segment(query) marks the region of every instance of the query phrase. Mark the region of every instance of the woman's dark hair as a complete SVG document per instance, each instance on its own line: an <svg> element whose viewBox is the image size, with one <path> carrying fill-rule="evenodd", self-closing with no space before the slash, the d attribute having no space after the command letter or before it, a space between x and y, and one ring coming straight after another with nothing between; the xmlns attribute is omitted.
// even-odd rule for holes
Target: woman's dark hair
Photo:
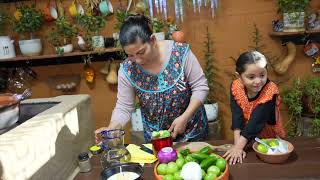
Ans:
<svg viewBox="0 0 320 180"><path fill-rule="evenodd" d="M138 39L142 40L143 43L151 41L150 40L150 38L152 34L151 24L150 19L143 15L138 14L136 15L129 15L125 20L123 24L120 29L119 39L122 46L123 47L127 45L135 43Z"/></svg>
<svg viewBox="0 0 320 180"><path fill-rule="evenodd" d="M266 68L267 66L267 61L264 55L257 51L248 51L250 52L245 52L241 54L237 60L236 65L236 72L240 74L243 74L241 73L245 72L246 68L245 66L250 64L254 64L259 62L259 65L260 63L262 67Z"/></svg>

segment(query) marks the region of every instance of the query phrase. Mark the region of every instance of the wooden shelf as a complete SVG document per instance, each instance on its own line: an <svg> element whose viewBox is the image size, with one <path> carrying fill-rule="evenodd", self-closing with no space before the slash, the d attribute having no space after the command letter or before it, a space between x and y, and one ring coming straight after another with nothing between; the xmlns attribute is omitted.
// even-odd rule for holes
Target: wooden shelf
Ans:
<svg viewBox="0 0 320 180"><path fill-rule="evenodd" d="M272 37L280 38L282 41L282 43L285 43L289 41L293 42L298 45L303 45L307 42L306 41L310 39L317 42L320 42L320 30L305 30L307 31L293 32L272 32L268 34Z"/></svg>
<svg viewBox="0 0 320 180"><path fill-rule="evenodd" d="M101 54L111 52L116 52L122 50L119 48L107 48L101 51L84 51L86 52L77 51L69 53L67 53L61 56L59 56L56 54L43 55L35 56L18 56L13 58L5 59L1 59L0 61L7 61L5 62L14 61L29 61L43 59L61 58L62 57L79 56L87 55L92 54Z"/></svg>
<svg viewBox="0 0 320 180"><path fill-rule="evenodd" d="M307 34L320 34L320 30L306 30L308 31L292 32L272 32L268 35L275 37L288 36L295 36Z"/></svg>
<svg viewBox="0 0 320 180"><path fill-rule="evenodd" d="M0 59L0 66L7 67L28 66L44 66L49 65L66 64L77 63L81 63L83 62L81 58L78 57L81 56L92 55L95 57L91 60L94 61L102 61L112 57L112 58L116 59L117 57L117 52L121 51L121 48L116 48L110 47L112 48L105 48L104 50L98 51L87 51L83 52L79 51L75 51L70 53L65 53L64 55L60 56L56 54L51 54L35 56L18 56L13 58L5 59Z"/></svg>

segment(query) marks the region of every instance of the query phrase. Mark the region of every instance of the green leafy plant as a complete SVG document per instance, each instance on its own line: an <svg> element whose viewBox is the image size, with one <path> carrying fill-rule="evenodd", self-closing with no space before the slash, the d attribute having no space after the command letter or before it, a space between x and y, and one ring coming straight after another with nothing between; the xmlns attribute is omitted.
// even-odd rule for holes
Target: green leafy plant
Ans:
<svg viewBox="0 0 320 180"><path fill-rule="evenodd" d="M163 21L156 18L153 18L152 21L152 29L154 33L157 33L162 31L165 26L165 23Z"/></svg>
<svg viewBox="0 0 320 180"><path fill-rule="evenodd" d="M290 118L286 125L287 131L289 137L294 137L303 135L304 131L304 123L301 118L305 115L313 118L312 123L312 131L307 135L314 136L320 136L320 122L319 118L320 110L320 99L319 95L320 91L320 77L315 77L313 78L309 78L303 81L304 83L298 79L294 80L292 87L287 89L283 92L282 97L284 103L287 107L290 115ZM307 101L303 100L307 99Z"/></svg>
<svg viewBox="0 0 320 180"><path fill-rule="evenodd" d="M91 36L98 35L101 31L106 25L106 20L101 16L81 15L83 16L77 16L76 19L77 23L86 31L88 36Z"/></svg>
<svg viewBox="0 0 320 180"><path fill-rule="evenodd" d="M71 43L73 37L74 39L75 35L76 37L77 31L76 27L69 22L66 18L67 17L62 16L57 19L55 23L55 27L54 31L49 34L48 39L49 43L56 47L56 52L58 55L62 55L63 53L63 49L58 47L60 47Z"/></svg>
<svg viewBox="0 0 320 180"><path fill-rule="evenodd" d="M35 4L31 5L33 6L22 6L18 8L17 7L17 11L20 11L21 15L22 16L18 19L14 19L13 24L13 30L18 33L30 33L30 38L33 39L34 37L34 33L40 29L42 24L43 24L43 13L35 8Z"/></svg>
<svg viewBox="0 0 320 180"><path fill-rule="evenodd" d="M290 117L290 118L286 124L287 133L289 137L293 137L300 136L302 135L303 131L301 124L302 108L303 110L301 98L302 99L303 94L302 83L299 79L295 79L291 88L284 89L286 90L282 93L282 98L283 102L287 107Z"/></svg>
<svg viewBox="0 0 320 180"><path fill-rule="evenodd" d="M120 29L125 20L129 14L126 10L120 9L118 9L115 14L115 16L117 20L116 24L114 25L114 29L118 31L120 31Z"/></svg>
<svg viewBox="0 0 320 180"><path fill-rule="evenodd" d="M319 77L315 77L313 78L309 78L311 79L307 80L305 86L304 85L305 95L310 99L310 103L309 105L311 113L313 113L316 118L319 113L320 113L320 79Z"/></svg>
<svg viewBox="0 0 320 180"><path fill-rule="evenodd" d="M309 112L313 114L314 119L312 123L312 130L310 135L313 136L319 136L320 134L320 120L319 116L320 112L320 78L318 77L313 77L315 78L310 78L310 79L306 81L304 88L305 96L306 96L308 100L306 105L303 107L307 106L305 111Z"/></svg>
<svg viewBox="0 0 320 180"><path fill-rule="evenodd" d="M277 4L279 8L279 12L280 11L284 13L299 12L304 12L307 7L309 6L310 0L277 0Z"/></svg>
<svg viewBox="0 0 320 180"><path fill-rule="evenodd" d="M205 67L204 72L208 83L209 89L212 92L218 89L218 88L222 88L223 90L223 86L218 82L214 79L218 76L217 75L218 70L215 62L216 60L214 56L213 43L214 43L210 34L209 31L208 26L207 29L205 40L203 43L204 45L204 53ZM215 98L213 93L209 93L209 95L208 95L205 103L207 104L211 104L216 102Z"/></svg>

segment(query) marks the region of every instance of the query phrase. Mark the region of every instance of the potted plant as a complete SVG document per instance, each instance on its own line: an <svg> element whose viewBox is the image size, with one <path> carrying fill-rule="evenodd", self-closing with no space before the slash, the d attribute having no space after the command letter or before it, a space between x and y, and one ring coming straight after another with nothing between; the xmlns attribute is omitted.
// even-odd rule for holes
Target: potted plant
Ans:
<svg viewBox="0 0 320 180"><path fill-rule="evenodd" d="M94 50L104 49L104 37L101 35L100 34L101 30L105 27L106 23L106 20L101 16L81 15L83 16L77 16L76 19L77 23L85 30L87 35L87 39L89 39L91 36L91 45Z"/></svg>
<svg viewBox="0 0 320 180"><path fill-rule="evenodd" d="M59 55L63 55L63 53L73 52L72 38L76 37L77 31L74 25L71 24L66 18L67 17L62 16L57 19L55 23L56 29L51 33L50 34L48 38L49 42L54 46L57 54Z"/></svg>
<svg viewBox="0 0 320 180"><path fill-rule="evenodd" d="M128 15L129 15L127 11L122 9L118 9L115 14L117 21L115 25L114 24L114 28L116 31L117 32L113 33L113 38L115 42L115 47L120 48L121 46L119 40L119 32L121 27Z"/></svg>
<svg viewBox="0 0 320 180"><path fill-rule="evenodd" d="M6 59L11 58L16 56L15 51L14 45L13 43L14 41L10 39L10 37L6 35L4 35L5 30L8 24L10 18L9 17L2 8L0 11L0 59Z"/></svg>
<svg viewBox="0 0 320 180"><path fill-rule="evenodd" d="M21 35L26 35L26 33L29 33L29 38L31 39L24 40L20 40L19 42L19 46L22 54L26 56L31 56L40 54L42 50L42 44L40 39L36 39L34 38L35 34L35 32L39 30L40 29L43 22L43 13L35 8L35 4L31 5L33 6L22 6L18 8L15 14L19 14L14 17L13 26L13 30Z"/></svg>
<svg viewBox="0 0 320 180"><path fill-rule="evenodd" d="M300 79L295 79L291 88L287 88L282 94L282 98L284 103L287 107L290 115L290 118L286 125L287 131L288 136L292 137L301 136L320 136L320 120L319 116L320 112L320 99L319 95L320 91L320 77L313 77L315 78L310 78L302 82Z"/></svg>
<svg viewBox="0 0 320 180"><path fill-rule="evenodd" d="M309 6L310 0L278 0L277 2L279 9L283 14L283 21L284 25L283 30L285 32L291 32L304 31L305 29L304 20L305 22L305 11L308 6Z"/></svg>
<svg viewBox="0 0 320 180"><path fill-rule="evenodd" d="M153 34L159 42L159 40L164 40L165 38L165 32L164 34L163 29L165 25L165 23L164 22L156 18L153 18L152 21L152 26Z"/></svg>
<svg viewBox="0 0 320 180"><path fill-rule="evenodd" d="M177 27L177 23L176 25L174 19L172 16L170 16L167 18L167 22L166 20L165 25L167 29L166 39L171 39L169 40L173 39L172 35L175 31L179 31L180 30L178 26Z"/></svg>
<svg viewBox="0 0 320 180"><path fill-rule="evenodd" d="M213 46L213 42L210 35L209 31L207 26L207 31L204 43L204 48L205 48L204 52L205 66L204 72L207 79L208 84L210 92L212 92L217 89L216 88L219 83L214 80L215 74L216 76L217 69L214 62L215 62ZM205 107L208 119L209 122L213 121L217 118L218 114L218 104L214 99L213 93L209 93L206 99L205 103Z"/></svg>

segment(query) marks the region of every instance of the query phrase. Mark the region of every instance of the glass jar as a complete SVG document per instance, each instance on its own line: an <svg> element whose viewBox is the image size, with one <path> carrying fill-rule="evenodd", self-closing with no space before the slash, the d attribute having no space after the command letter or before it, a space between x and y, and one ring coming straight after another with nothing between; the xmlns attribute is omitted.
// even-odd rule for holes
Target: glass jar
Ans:
<svg viewBox="0 0 320 180"><path fill-rule="evenodd" d="M92 168L89 156L90 155L86 152L82 152L84 153L80 153L78 156L78 162L80 170L81 173L82 171L82 173L91 171Z"/></svg>
<svg viewBox="0 0 320 180"><path fill-rule="evenodd" d="M114 129L116 130L103 131L101 132L102 140L102 147L103 151L100 160L102 168L104 169L111 166L113 164L115 164L129 162L131 158L129 151L125 148L124 143L124 137L125 133L124 130L118 129Z"/></svg>

